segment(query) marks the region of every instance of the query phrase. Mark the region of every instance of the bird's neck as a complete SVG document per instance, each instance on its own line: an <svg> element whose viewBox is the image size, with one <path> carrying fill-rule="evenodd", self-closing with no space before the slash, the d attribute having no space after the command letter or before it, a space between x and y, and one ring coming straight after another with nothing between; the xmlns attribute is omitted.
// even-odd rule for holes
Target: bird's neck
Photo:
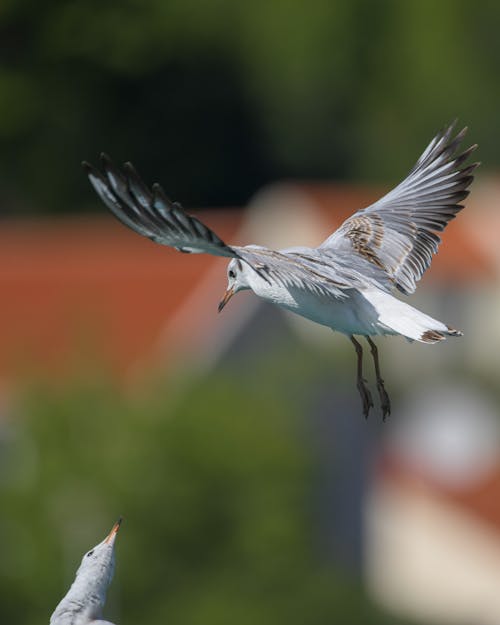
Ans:
<svg viewBox="0 0 500 625"><path fill-rule="evenodd" d="M53 613L50 621L50 625L82 625L101 616L103 607L105 602L105 589L99 588L97 584L91 585L86 582L81 581L77 578L66 595L61 601Z"/></svg>

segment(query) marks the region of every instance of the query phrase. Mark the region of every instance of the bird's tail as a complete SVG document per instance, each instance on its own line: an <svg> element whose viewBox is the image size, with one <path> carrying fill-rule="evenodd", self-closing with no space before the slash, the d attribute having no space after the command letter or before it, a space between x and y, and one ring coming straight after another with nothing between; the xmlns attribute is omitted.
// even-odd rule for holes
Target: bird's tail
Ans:
<svg viewBox="0 0 500 625"><path fill-rule="evenodd" d="M362 292L365 297L376 310L378 314L378 324L388 329L389 333L400 334L411 340L432 344L443 340L448 336L462 336L462 332L451 327L433 318L388 294L381 291L372 291Z"/></svg>

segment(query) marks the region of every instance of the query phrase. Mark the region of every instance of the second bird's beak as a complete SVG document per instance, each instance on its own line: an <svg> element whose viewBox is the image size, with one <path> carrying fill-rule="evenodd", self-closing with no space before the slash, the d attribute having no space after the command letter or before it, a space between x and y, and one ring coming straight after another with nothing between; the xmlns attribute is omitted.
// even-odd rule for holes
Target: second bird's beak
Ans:
<svg viewBox="0 0 500 625"><path fill-rule="evenodd" d="M113 526L110 532L106 538L105 538L104 542L108 544L113 544L122 521L122 520L121 516L116 523Z"/></svg>
<svg viewBox="0 0 500 625"><path fill-rule="evenodd" d="M218 312L220 313L231 298L234 294L234 287L229 287L226 291L223 297L218 306Z"/></svg>

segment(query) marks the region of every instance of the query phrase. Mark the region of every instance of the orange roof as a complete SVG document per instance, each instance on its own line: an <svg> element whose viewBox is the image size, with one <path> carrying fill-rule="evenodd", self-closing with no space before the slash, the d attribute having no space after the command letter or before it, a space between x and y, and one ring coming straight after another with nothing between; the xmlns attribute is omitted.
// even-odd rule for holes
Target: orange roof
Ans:
<svg viewBox="0 0 500 625"><path fill-rule="evenodd" d="M395 454L386 453L380 460L377 469L382 479L387 480L400 485L406 489L424 490L435 494L476 516L500 531L500 499L498 495L500 491L500 463L493 467L478 480L453 487L427 476L424 471L420 471L414 466L409 466L404 459Z"/></svg>
<svg viewBox="0 0 500 625"><path fill-rule="evenodd" d="M0 291L2 295L0 318L0 379L27 374L62 373L72 366L80 366L97 354L112 371L121 372L151 349L167 318L175 312L217 259L205 256L185 255L152 243L121 226L111 217L51 219L2 220L0 230ZM223 237L234 241L242 216L241 211L211 211L205 220Z"/></svg>

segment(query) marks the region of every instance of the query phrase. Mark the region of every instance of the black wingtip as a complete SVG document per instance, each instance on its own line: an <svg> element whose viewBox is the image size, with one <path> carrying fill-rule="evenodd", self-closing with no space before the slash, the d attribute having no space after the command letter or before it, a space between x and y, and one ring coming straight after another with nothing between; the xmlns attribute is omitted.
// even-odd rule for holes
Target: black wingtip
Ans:
<svg viewBox="0 0 500 625"><path fill-rule="evenodd" d="M81 165L85 173L92 183L93 185L92 179L99 178L97 179L102 179L102 174L99 170L98 168L97 168L89 162L85 160L81 162Z"/></svg>
<svg viewBox="0 0 500 625"><path fill-rule="evenodd" d="M159 183L154 183L151 188L153 192L154 199L166 204L169 208L173 208L173 203L167 195L162 187Z"/></svg>
<svg viewBox="0 0 500 625"><path fill-rule="evenodd" d="M105 152L101 152L99 157L101 162L104 168L111 167L113 167L113 162L109 155Z"/></svg>
<svg viewBox="0 0 500 625"><path fill-rule="evenodd" d="M131 162L129 161L127 161L123 163L123 169L128 173L126 174L131 174L137 177L138 177L138 174L135 168Z"/></svg>

